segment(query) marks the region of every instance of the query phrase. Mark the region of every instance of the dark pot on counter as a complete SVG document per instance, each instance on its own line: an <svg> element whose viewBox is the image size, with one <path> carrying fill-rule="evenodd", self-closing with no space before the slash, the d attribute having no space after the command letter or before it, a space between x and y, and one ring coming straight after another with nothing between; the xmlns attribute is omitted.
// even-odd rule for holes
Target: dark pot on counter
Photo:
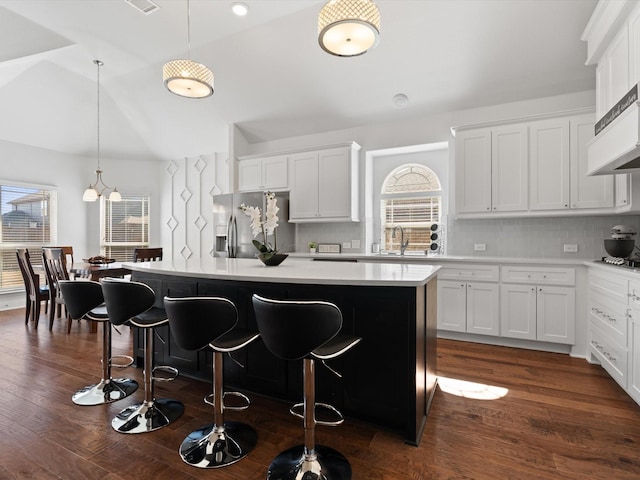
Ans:
<svg viewBox="0 0 640 480"><path fill-rule="evenodd" d="M610 256L615 257L626 258L630 256L634 249L635 245L635 239L604 239L604 246L606 251Z"/></svg>

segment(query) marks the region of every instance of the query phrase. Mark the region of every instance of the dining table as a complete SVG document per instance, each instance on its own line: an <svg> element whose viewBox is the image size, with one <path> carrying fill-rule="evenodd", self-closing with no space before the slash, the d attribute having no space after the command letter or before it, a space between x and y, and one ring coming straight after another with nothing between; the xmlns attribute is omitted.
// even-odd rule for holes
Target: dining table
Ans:
<svg viewBox="0 0 640 480"><path fill-rule="evenodd" d="M74 278L83 278L95 281L100 281L100 279L107 277L123 277L123 276L131 273L131 270L121 262L102 263L96 264L82 262L80 263L74 263L70 271L74 276Z"/></svg>

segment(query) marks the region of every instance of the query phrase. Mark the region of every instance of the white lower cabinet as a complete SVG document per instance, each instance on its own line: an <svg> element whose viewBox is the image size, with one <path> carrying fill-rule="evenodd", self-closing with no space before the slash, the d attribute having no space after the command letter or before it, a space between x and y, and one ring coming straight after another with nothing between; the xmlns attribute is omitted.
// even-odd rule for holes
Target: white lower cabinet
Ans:
<svg viewBox="0 0 640 480"><path fill-rule="evenodd" d="M558 343L574 344L575 339L575 289L568 287L502 284L501 289L501 336Z"/></svg>
<svg viewBox="0 0 640 480"><path fill-rule="evenodd" d="M632 314L633 319L630 324L630 349L629 356L630 372L627 393L640 405L640 311L634 310Z"/></svg>
<svg viewBox="0 0 640 480"><path fill-rule="evenodd" d="M485 264L447 265L442 267L438 275L438 329L442 330L573 345L575 343L576 301L574 268L508 265L504 266Z"/></svg>
<svg viewBox="0 0 640 480"><path fill-rule="evenodd" d="M538 267L528 266L502 266L501 271L501 331L501 336L506 337L566 344L575 344L575 268Z"/></svg>
<svg viewBox="0 0 640 480"><path fill-rule="evenodd" d="M499 335L499 295L497 283L472 282L462 282L450 280L439 280L438 285L438 301L439 309L438 328L446 330L488 335Z"/></svg>
<svg viewBox="0 0 640 480"><path fill-rule="evenodd" d="M632 280L629 283L629 303L631 310L629 325L629 336L628 340L629 344L628 365L629 369L627 393L640 405L640 281Z"/></svg>
<svg viewBox="0 0 640 480"><path fill-rule="evenodd" d="M461 265L457 266L444 266L438 273L438 329L443 330L488 335L499 335L499 270L497 265Z"/></svg>
<svg viewBox="0 0 640 480"><path fill-rule="evenodd" d="M596 359L601 365L621 387L631 394L629 377L630 373L629 364L633 362L633 324L632 317L637 317L636 321L640 322L640 310L634 310L629 292L633 290L628 279L621 275L590 269L589 274L588 311L589 319L588 348L592 359ZM640 380L640 372L635 373ZM640 395L635 399L640 402Z"/></svg>

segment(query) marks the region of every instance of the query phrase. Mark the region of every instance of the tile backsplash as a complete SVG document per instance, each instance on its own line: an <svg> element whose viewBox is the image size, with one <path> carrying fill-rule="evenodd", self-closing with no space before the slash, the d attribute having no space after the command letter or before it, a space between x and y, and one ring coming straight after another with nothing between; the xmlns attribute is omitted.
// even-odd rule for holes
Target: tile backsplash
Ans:
<svg viewBox="0 0 640 480"><path fill-rule="evenodd" d="M597 216L579 217L574 217L462 220L449 219L447 223L447 254L466 256L544 258L573 258L596 259L607 255L604 249L604 238L610 238L612 226L621 224L634 226L636 231L640 231L640 216ZM577 253L565 253L562 248L566 244L575 244L579 247ZM480 243L486 244L486 251L474 251L474 245Z"/></svg>
<svg viewBox="0 0 640 480"><path fill-rule="evenodd" d="M446 226L444 237L446 248L447 255L500 257L545 258L566 258L597 259L607 255L604 249L604 239L610 237L612 227L619 224L632 225L640 232L640 216L585 216L546 218L517 218L501 219L457 220L450 217L444 222ZM364 243L364 222L356 223L313 224L299 224L297 232L297 250L306 251L308 241L312 240L321 243L336 243L349 242L353 239L363 239L360 249L343 250L352 253L369 253L371 246ZM578 245L578 251L574 253L566 253L562 250L565 244ZM474 251L474 244L486 244L486 251ZM640 237L637 244L640 248Z"/></svg>

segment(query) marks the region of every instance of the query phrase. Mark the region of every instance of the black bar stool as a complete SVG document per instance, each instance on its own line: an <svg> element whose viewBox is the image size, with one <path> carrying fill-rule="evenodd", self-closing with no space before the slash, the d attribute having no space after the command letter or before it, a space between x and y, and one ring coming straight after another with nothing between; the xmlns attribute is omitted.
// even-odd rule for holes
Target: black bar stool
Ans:
<svg viewBox="0 0 640 480"><path fill-rule="evenodd" d="M267 474L267 480L351 480L351 468L347 459L339 452L329 447L315 444L315 424L334 426L343 422L343 417L336 409L328 405L315 403L315 386L314 359L325 361L340 356L358 343L361 338L339 333L342 326L342 316L338 307L332 303L321 301L288 301L267 299L254 294L252 299L256 320L261 337L267 349L277 357L286 360L303 360L304 390L303 414L305 438L304 445L298 445L282 452L272 461ZM330 409L340 417L336 422L316 421L315 414L316 404ZM295 412L297 405L290 410L294 415L301 416Z"/></svg>
<svg viewBox="0 0 640 480"><path fill-rule="evenodd" d="M86 386L75 393L71 398L74 403L80 405L96 405L114 402L130 395L137 390L138 384L135 380L127 378L111 378L111 367L127 367L133 364L133 358L125 355L117 356L126 360L126 364L118 365L112 365L111 347L112 329L104 302L102 290L100 283L91 281L81 281L59 280L59 287L69 314L73 320L87 319L101 323L103 328L102 353L102 377L98 384Z"/></svg>
<svg viewBox="0 0 640 480"><path fill-rule="evenodd" d="M202 468L215 468L233 464L246 456L257 444L257 432L251 427L243 423L224 421L224 410L243 410L248 408L250 401L246 396L238 392L223 392L223 354L233 352L248 345L259 337L258 333L236 327L238 319L237 309L233 303L227 299L214 297L170 298L165 296L164 303L169 319L172 334L178 346L186 350L200 350L208 346L213 350L213 393L203 400L214 407L214 423L206 425L190 433L181 444L180 455L187 464ZM225 405L224 400L227 395L239 396L243 401L243 405L235 407Z"/></svg>
<svg viewBox="0 0 640 480"><path fill-rule="evenodd" d="M102 288L109 319L113 325L131 325L144 330L144 401L128 407L119 413L112 421L112 428L121 433L145 433L164 427L181 416L184 411L184 405L177 400L165 398L158 399L154 398L154 381L169 381L175 379L178 374L177 368L161 366L153 368L154 336L154 328L167 324L168 320L165 310L154 306L155 292L146 284L108 278L102 280ZM154 377L156 370L170 372L171 377Z"/></svg>

